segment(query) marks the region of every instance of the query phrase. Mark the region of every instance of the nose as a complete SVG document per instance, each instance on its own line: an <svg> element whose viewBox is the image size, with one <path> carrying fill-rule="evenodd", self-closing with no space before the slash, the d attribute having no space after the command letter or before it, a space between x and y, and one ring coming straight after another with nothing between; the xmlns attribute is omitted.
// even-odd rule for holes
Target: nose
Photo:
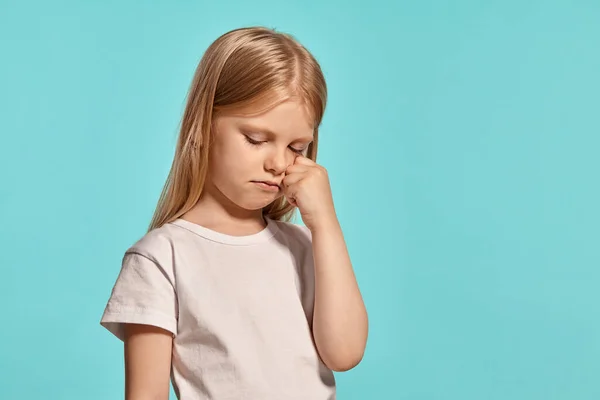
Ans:
<svg viewBox="0 0 600 400"><path fill-rule="evenodd" d="M265 161L265 166L266 170L276 176L282 175L290 164L293 162L293 157L289 151L277 149L274 149L269 155Z"/></svg>

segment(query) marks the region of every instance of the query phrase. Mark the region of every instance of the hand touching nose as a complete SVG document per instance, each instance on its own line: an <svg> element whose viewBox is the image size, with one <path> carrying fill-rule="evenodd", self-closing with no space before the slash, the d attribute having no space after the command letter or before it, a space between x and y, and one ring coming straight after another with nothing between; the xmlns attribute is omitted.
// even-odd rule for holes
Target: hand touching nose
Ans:
<svg viewBox="0 0 600 400"><path fill-rule="evenodd" d="M331 189L328 174L325 168L319 165L310 159L300 155L295 158L293 164L286 169L284 178L282 184L284 194L290 203L299 208L302 218L307 227L312 230L319 223L328 223L336 218Z"/></svg>

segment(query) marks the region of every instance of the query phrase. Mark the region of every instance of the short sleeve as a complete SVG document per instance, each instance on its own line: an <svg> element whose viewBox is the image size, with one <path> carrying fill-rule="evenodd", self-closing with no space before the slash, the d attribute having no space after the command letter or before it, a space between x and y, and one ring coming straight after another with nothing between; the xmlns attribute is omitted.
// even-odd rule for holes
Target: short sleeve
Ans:
<svg viewBox="0 0 600 400"><path fill-rule="evenodd" d="M129 323L151 325L167 330L175 336L177 332L177 299L173 271L160 265L146 256L133 252L127 252L123 258L122 267L111 294L101 319L101 324L118 338L124 341L124 324Z"/></svg>

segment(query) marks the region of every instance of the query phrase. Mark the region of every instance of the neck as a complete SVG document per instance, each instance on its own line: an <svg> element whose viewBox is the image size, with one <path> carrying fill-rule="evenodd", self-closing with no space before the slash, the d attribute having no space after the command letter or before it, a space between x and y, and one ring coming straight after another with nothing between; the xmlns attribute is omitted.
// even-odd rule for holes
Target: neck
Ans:
<svg viewBox="0 0 600 400"><path fill-rule="evenodd" d="M266 227L266 222L262 214L262 210L245 210L233 203L216 188L207 182L202 195L198 202L187 212L181 217L184 219L220 233L236 236L244 236L258 233Z"/></svg>

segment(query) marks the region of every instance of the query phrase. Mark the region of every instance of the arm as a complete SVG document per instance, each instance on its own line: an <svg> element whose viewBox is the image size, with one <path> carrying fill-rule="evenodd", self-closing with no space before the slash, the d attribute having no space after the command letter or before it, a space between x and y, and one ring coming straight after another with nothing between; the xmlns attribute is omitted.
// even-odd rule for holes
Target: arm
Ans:
<svg viewBox="0 0 600 400"><path fill-rule="evenodd" d="M366 345L368 330L368 319L366 310L354 273L341 228L336 217L328 220L323 220L311 229L313 240L313 252L315 267L315 301L313 319L313 333L318 351L325 364L331 369L339 372L348 370L356 366L362 359Z"/></svg>
<svg viewBox="0 0 600 400"><path fill-rule="evenodd" d="M172 341L172 334L160 328L148 325L125 324L125 344L124 348L125 366L125 400L169 400L169 382L171 363Z"/></svg>
<svg viewBox="0 0 600 400"><path fill-rule="evenodd" d="M367 314L354 273L341 228L336 215L327 170L312 160L299 155L294 159L294 164L288 167L283 182L284 193L290 203L298 207L304 222L311 232L315 275L315 290L312 326L316 347L323 362L331 369L337 371L346 371L357 365L363 356L366 345L368 327Z"/></svg>

